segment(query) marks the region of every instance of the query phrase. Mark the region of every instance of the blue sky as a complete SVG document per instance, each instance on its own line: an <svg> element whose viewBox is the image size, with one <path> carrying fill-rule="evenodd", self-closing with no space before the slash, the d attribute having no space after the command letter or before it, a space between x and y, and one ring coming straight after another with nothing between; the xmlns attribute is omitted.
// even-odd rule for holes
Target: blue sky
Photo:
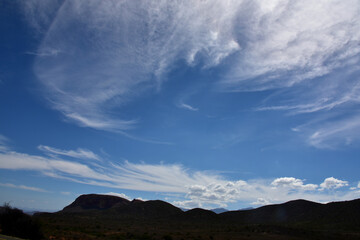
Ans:
<svg viewBox="0 0 360 240"><path fill-rule="evenodd" d="M21 208L47 210L59 210L84 193L114 194L128 198L161 199L180 207L224 207L232 209L276 203L300 198L321 202L348 200L360 197L359 157L360 129L360 96L360 3L354 0L338 1L215 1L52 1L31 0L27 1L1 1L0 6L0 163L0 200Z"/></svg>

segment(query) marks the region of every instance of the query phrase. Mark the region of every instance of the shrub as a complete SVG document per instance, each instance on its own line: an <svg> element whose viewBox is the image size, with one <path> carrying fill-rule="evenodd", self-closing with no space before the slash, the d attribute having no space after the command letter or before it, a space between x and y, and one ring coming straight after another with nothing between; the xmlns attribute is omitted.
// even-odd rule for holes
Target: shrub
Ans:
<svg viewBox="0 0 360 240"><path fill-rule="evenodd" d="M43 234L41 233L39 224L33 220L31 216L26 214L21 210L16 208L12 208L9 204L5 204L0 210L0 224L1 234L8 235L23 238L34 240L43 239Z"/></svg>

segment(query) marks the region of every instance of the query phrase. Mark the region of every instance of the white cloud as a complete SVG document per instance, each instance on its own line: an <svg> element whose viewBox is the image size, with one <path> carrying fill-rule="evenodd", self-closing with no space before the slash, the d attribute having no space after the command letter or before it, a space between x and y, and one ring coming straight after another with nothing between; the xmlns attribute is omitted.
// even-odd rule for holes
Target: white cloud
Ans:
<svg viewBox="0 0 360 240"><path fill-rule="evenodd" d="M357 186L359 189L360 187L360 181Z"/></svg>
<svg viewBox="0 0 360 240"><path fill-rule="evenodd" d="M249 187L247 183L241 180L237 181L221 181L219 180L207 185L201 185L197 184L188 186L188 191L186 196L191 199L191 202L187 201L183 202L188 205L201 203L209 205L210 204L215 204L222 207L226 207L228 202L234 202L238 199L240 195L245 193Z"/></svg>
<svg viewBox="0 0 360 240"><path fill-rule="evenodd" d="M346 181L340 180L333 177L328 177L330 178L326 178L323 183L320 184L320 187L323 189L337 189L343 187L348 186L348 182Z"/></svg>
<svg viewBox="0 0 360 240"><path fill-rule="evenodd" d="M261 205L261 206L265 205L269 205L271 203L269 201L263 198L258 198L256 201L251 203L253 205Z"/></svg>
<svg viewBox="0 0 360 240"><path fill-rule="evenodd" d="M83 159L87 159L100 161L100 157L91 151L90 151L86 149L79 148L76 150L63 150L47 146L41 145L39 145L38 148L39 149L47 154L54 155L59 155L66 156L74 158Z"/></svg>
<svg viewBox="0 0 360 240"><path fill-rule="evenodd" d="M302 180L294 178L295 177L284 177L280 178L277 178L270 184L276 187L285 187L298 189L307 190L316 190L318 186L315 184L304 184Z"/></svg>
<svg viewBox="0 0 360 240"><path fill-rule="evenodd" d="M195 200L185 200L181 201L173 201L172 204L180 208L190 209L197 208L203 208L203 204L199 201Z"/></svg>
<svg viewBox="0 0 360 240"><path fill-rule="evenodd" d="M205 207L210 208L215 206L226 207L227 204L239 201L247 202L253 205L266 205L272 203L279 203L296 199L305 199L320 202L328 202L338 200L353 199L359 197L359 193L351 193L351 191L346 191L326 193L323 192L323 185L320 189L317 184L304 184L302 180L291 177L283 177L270 181L257 179L246 181L241 180L237 181L218 181L215 183L208 185L203 185L197 184L188 187L188 191L186 197L191 200L175 201L174 204L181 207ZM348 183L340 181L337 186ZM324 182L329 182L328 177Z"/></svg>
<svg viewBox="0 0 360 240"><path fill-rule="evenodd" d="M10 183L0 183L0 186L12 188L15 188L20 189L33 191L40 192L49 192L41 188L34 187L23 185L17 185Z"/></svg>

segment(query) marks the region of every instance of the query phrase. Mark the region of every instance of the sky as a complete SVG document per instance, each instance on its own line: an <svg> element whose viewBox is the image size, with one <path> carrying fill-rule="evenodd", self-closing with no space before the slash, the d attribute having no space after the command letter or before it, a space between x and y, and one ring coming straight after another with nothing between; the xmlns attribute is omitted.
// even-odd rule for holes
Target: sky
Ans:
<svg viewBox="0 0 360 240"><path fill-rule="evenodd" d="M82 194L93 193L115 195L130 199L163 200L182 208L212 208L223 207L232 210L278 203L296 199L305 199L322 203L360 198L360 30L360 2L356 0L322 0L316 1L268 0L138 1L52 0L0 1L0 203L8 203L19 208L52 211L60 210Z"/></svg>

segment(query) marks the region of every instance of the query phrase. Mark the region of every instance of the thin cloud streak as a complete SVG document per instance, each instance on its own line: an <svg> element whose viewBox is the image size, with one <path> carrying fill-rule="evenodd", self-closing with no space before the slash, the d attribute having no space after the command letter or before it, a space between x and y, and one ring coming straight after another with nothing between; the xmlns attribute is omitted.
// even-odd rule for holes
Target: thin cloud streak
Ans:
<svg viewBox="0 0 360 240"><path fill-rule="evenodd" d="M0 186L4 187L15 188L20 189L33 191L40 192L49 192L45 190L40 188L28 186L22 185L17 185L10 183L0 183Z"/></svg>
<svg viewBox="0 0 360 240"><path fill-rule="evenodd" d="M181 103L177 106L180 108L181 108L192 111L198 111L199 109L185 103Z"/></svg>
<svg viewBox="0 0 360 240"><path fill-rule="evenodd" d="M9 146L8 145L9 139L6 137L0 134L0 152L5 152L10 150Z"/></svg>
<svg viewBox="0 0 360 240"><path fill-rule="evenodd" d="M70 156L68 157L83 159L87 159L99 161L101 160L101 158L93 152L86 149L79 148L76 150L63 150L47 146L41 145L39 145L38 148L40 150L46 153L46 154L55 155Z"/></svg>
<svg viewBox="0 0 360 240"><path fill-rule="evenodd" d="M60 53L60 51L55 49L43 49L42 52L29 52L31 51L25 52L25 54L39 56L41 57L56 56Z"/></svg>
<svg viewBox="0 0 360 240"><path fill-rule="evenodd" d="M307 139L307 143L315 147L323 149L334 149L340 146L348 146L359 141L360 139L359 133L360 131L360 118L359 114L354 116L337 120L328 121L328 123L317 124L314 126L310 126L311 131L307 130L308 135Z"/></svg>

